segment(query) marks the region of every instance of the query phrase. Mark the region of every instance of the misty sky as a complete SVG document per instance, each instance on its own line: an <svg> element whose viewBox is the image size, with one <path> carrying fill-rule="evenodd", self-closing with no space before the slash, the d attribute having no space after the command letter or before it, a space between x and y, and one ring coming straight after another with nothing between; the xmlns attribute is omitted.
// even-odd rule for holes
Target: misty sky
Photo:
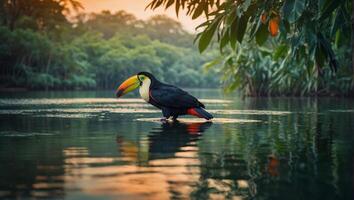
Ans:
<svg viewBox="0 0 354 200"><path fill-rule="evenodd" d="M109 10L113 12L120 10L124 10L135 15L138 19L146 19L153 15L160 14L165 14L181 23L185 29L191 32L195 32L195 27L201 23L202 19L192 20L190 16L186 16L182 13L180 13L178 19L173 6L166 10L162 9L164 8L159 8L154 11L148 10L150 9L145 10L145 8L151 0L79 0L85 8L85 12L99 12L103 10Z"/></svg>

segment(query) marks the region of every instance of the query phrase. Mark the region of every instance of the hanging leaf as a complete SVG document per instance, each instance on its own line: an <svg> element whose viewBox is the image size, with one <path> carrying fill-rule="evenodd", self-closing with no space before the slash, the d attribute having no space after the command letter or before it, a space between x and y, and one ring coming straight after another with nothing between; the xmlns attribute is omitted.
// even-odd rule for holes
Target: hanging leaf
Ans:
<svg viewBox="0 0 354 200"><path fill-rule="evenodd" d="M318 40L321 44L325 53L329 59L329 63L332 71L335 72L336 72L337 69L339 64L335 57L335 55L331 45L327 39L320 33L318 33Z"/></svg>
<svg viewBox="0 0 354 200"><path fill-rule="evenodd" d="M325 52L324 51L323 47L319 42L316 47L315 54L315 60L317 65L321 68L323 67L326 60Z"/></svg>
<svg viewBox="0 0 354 200"><path fill-rule="evenodd" d="M220 51L222 51L222 50L226 45L229 41L229 35L227 31L226 31L222 37L221 36L220 45Z"/></svg>
<svg viewBox="0 0 354 200"><path fill-rule="evenodd" d="M342 33L343 32L337 31L335 35L335 46L337 47L340 45Z"/></svg>
<svg viewBox="0 0 354 200"><path fill-rule="evenodd" d="M260 25L262 24L260 20L254 20L252 24L251 23L250 34L249 32L250 36L250 39L253 39L254 38L256 33L259 29Z"/></svg>
<svg viewBox="0 0 354 200"><path fill-rule="evenodd" d="M226 19L226 24L227 26L231 26L233 22L237 16L236 15L236 9L233 9L228 15Z"/></svg>
<svg viewBox="0 0 354 200"><path fill-rule="evenodd" d="M288 33L290 32L290 26L288 21L283 19L281 21L280 19L279 26L279 32L283 34L281 35L284 35L285 38L287 34Z"/></svg>
<svg viewBox="0 0 354 200"><path fill-rule="evenodd" d="M332 12L337 8L338 8L341 2L341 0L326 0L321 10L321 16L319 20L322 20L332 15Z"/></svg>
<svg viewBox="0 0 354 200"><path fill-rule="evenodd" d="M239 19L237 31L237 35L236 36L239 43L241 43L243 39L247 26L248 21L248 17L245 15L244 15Z"/></svg>
<svg viewBox="0 0 354 200"><path fill-rule="evenodd" d="M212 24L209 25L206 29L201 35L200 40L199 38L199 43L198 47L201 54L205 49L206 49L211 41L212 38L217 27L219 23L220 19L215 19Z"/></svg>
<svg viewBox="0 0 354 200"><path fill-rule="evenodd" d="M286 0L284 4L282 9L285 20L286 19L291 23L293 23L299 19L305 9L305 0Z"/></svg>
<svg viewBox="0 0 354 200"><path fill-rule="evenodd" d="M206 21L196 27L195 30L197 30L202 27L207 26L211 23L211 20L207 20L209 21Z"/></svg>
<svg viewBox="0 0 354 200"><path fill-rule="evenodd" d="M267 26L263 24L261 24L257 31L255 35L256 36L256 40L257 44L261 46L262 45L263 45L266 40L267 40L268 36Z"/></svg>
<svg viewBox="0 0 354 200"><path fill-rule="evenodd" d="M238 21L238 17L236 16L229 29L230 29L229 34L230 34L229 37L229 41L232 48L235 49L237 38Z"/></svg>
<svg viewBox="0 0 354 200"><path fill-rule="evenodd" d="M223 57L222 56L215 58L216 59L210 61L210 62L205 63L202 67L203 69L208 70L213 67L219 64L223 61Z"/></svg>
<svg viewBox="0 0 354 200"><path fill-rule="evenodd" d="M197 43L195 42L198 41L198 40L201 36L203 32L199 32L201 33L198 33L195 37L193 41L193 44Z"/></svg>
<svg viewBox="0 0 354 200"><path fill-rule="evenodd" d="M347 19L351 17L346 17L344 13L343 9L338 9L336 12L335 18L334 19L332 23L331 30L331 35L334 36L336 34L337 30L341 29L341 28L346 25L343 24L349 23L351 22L346 22L346 18Z"/></svg>

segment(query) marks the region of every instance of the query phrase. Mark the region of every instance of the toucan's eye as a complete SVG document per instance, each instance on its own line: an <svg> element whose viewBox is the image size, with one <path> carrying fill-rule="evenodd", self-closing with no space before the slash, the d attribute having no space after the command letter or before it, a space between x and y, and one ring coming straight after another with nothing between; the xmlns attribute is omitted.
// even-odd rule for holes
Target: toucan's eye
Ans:
<svg viewBox="0 0 354 200"><path fill-rule="evenodd" d="M143 76L138 76L138 77L140 84L138 85L142 86L143 82L143 80L146 78Z"/></svg>

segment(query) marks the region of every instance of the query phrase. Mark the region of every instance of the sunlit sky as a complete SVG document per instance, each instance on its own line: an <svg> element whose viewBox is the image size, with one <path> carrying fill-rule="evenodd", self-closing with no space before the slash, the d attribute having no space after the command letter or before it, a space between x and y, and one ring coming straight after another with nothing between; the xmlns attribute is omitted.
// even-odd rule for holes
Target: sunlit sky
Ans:
<svg viewBox="0 0 354 200"><path fill-rule="evenodd" d="M79 0L85 8L85 12L99 12L103 10L109 10L113 12L120 10L124 10L135 15L138 19L146 19L154 15L159 14L165 14L181 23L185 29L191 32L195 32L195 27L201 23L202 19L192 20L190 16L186 16L186 15L180 12L178 19L173 6L166 10L162 7L157 9L153 11L149 9L145 10L145 8L151 0Z"/></svg>

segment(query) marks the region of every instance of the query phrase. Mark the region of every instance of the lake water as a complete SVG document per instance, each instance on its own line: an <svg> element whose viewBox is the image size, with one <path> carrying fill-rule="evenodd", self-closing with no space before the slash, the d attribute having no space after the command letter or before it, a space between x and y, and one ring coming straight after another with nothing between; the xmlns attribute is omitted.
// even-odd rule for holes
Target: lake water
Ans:
<svg viewBox="0 0 354 200"><path fill-rule="evenodd" d="M112 91L100 92L31 92L1 93L0 98L0 198L5 199L21 198L92 199L242 199L353 199L353 167L354 99L320 98L247 98L243 100L237 96L225 96L219 90L192 90L189 92L201 99L216 119L212 122L183 117L180 123L162 123L157 119L161 117L160 112L139 99L133 94L124 99L115 99Z"/></svg>

